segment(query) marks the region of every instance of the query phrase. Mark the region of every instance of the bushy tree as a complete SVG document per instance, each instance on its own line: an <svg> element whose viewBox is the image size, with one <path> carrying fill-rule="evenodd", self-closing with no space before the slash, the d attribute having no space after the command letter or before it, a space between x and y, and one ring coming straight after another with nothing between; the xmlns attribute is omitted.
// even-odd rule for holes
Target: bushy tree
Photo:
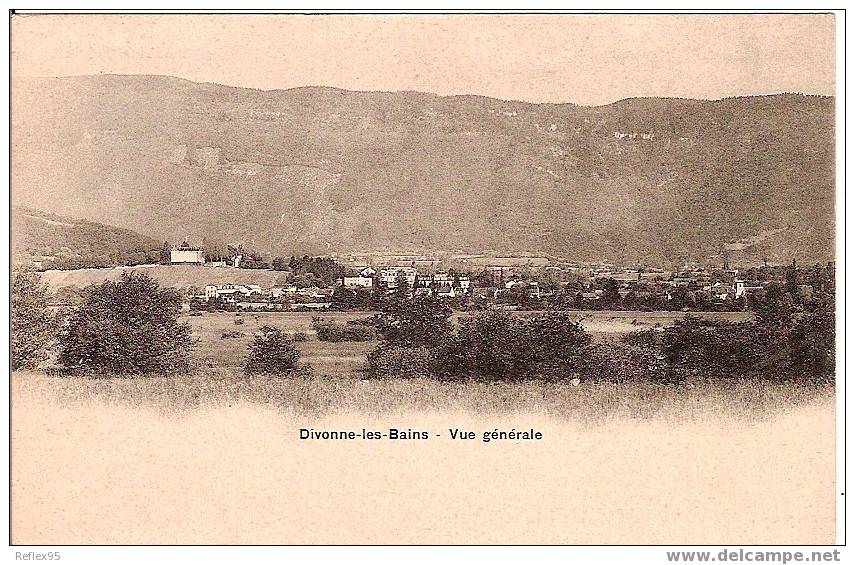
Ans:
<svg viewBox="0 0 855 565"><path fill-rule="evenodd" d="M14 370L33 367L46 358L46 353L51 343L55 327L53 318L48 309L48 294L46 285L42 284L40 275L33 272L18 272L13 274L11 282L11 301L10 305L11 329L10 343L11 367Z"/></svg>
<svg viewBox="0 0 855 565"><path fill-rule="evenodd" d="M633 339L644 332L638 332L627 336L623 339L603 341L592 345L586 349L581 375L587 380L604 381L615 383L645 381L660 383L668 382L667 368L662 355L658 347L645 344L643 340Z"/></svg>
<svg viewBox="0 0 855 565"><path fill-rule="evenodd" d="M472 378L484 380L518 380L532 378L567 378L577 374L583 369L590 338L579 323L565 313L551 312L529 319L513 316L501 311L493 310L476 314L462 321L456 335L445 340L436 357L440 373L447 378Z"/></svg>
<svg viewBox="0 0 855 565"><path fill-rule="evenodd" d="M785 345L783 337L753 322L738 322L706 320L688 315L662 332L660 347L668 370L667 381L679 382L690 376L709 378L732 378L745 377L760 372L768 374L779 369L768 364L775 357L771 354Z"/></svg>
<svg viewBox="0 0 855 565"><path fill-rule="evenodd" d="M181 298L174 289L161 289L157 281L145 274L135 273L123 273L120 281L110 281L89 287L82 303L73 311L66 327L61 333L59 362L69 370L95 371L118 374L131 373L159 373L182 372L188 370L191 330L189 324L178 322Z"/></svg>
<svg viewBox="0 0 855 565"><path fill-rule="evenodd" d="M477 287L489 287L494 286L494 282L495 283L493 274L490 270L485 268L485 269L475 275L472 279L473 284Z"/></svg>
<svg viewBox="0 0 855 565"><path fill-rule="evenodd" d="M270 265L267 263L262 255L255 251L249 250L243 252L241 260L239 264L240 268L247 269L269 269Z"/></svg>
<svg viewBox="0 0 855 565"><path fill-rule="evenodd" d="M371 309L374 305L374 301L373 294L371 289L352 289L341 286L337 286L334 290L331 299L331 308L338 311L358 310Z"/></svg>
<svg viewBox="0 0 855 565"><path fill-rule="evenodd" d="M321 287L325 286L323 280L319 278L312 273L300 273L292 276L291 281L297 288L301 288Z"/></svg>
<svg viewBox="0 0 855 565"><path fill-rule="evenodd" d="M585 331L581 323L565 313L559 312L547 312L528 321L526 330L527 346L531 351L539 373L552 377L566 377L578 372L582 369L587 350L591 343L590 335Z"/></svg>
<svg viewBox="0 0 855 565"><path fill-rule="evenodd" d="M288 263L285 257L277 256L272 259L272 269L276 271L284 271L288 269Z"/></svg>
<svg viewBox="0 0 855 565"><path fill-rule="evenodd" d="M794 317L798 313L799 307L793 300L793 294L787 291L787 286L774 282L767 285L763 290L754 300L753 307L757 314L758 323L772 327L786 328L792 325Z"/></svg>
<svg viewBox="0 0 855 565"><path fill-rule="evenodd" d="M229 259L228 247L226 244L214 237L204 237L202 241L202 249L204 253L205 262L211 262L224 261Z"/></svg>
<svg viewBox="0 0 855 565"><path fill-rule="evenodd" d="M327 287L333 285L337 279L343 277L345 273L344 267L338 264L334 259L327 257L313 257L306 255L300 257L293 256L289 259L288 266L292 271L295 277L302 275L310 275L318 281L317 286Z"/></svg>
<svg viewBox="0 0 855 565"><path fill-rule="evenodd" d="M617 281L611 278L609 278L604 281L603 286L604 293L601 297L600 302L603 307L617 307L621 301L621 297L619 291L620 287Z"/></svg>
<svg viewBox="0 0 855 565"><path fill-rule="evenodd" d="M171 247L168 241L164 241L159 251L158 259L160 264L167 265L171 264Z"/></svg>
<svg viewBox="0 0 855 565"><path fill-rule="evenodd" d="M527 348L525 321L498 310L492 310L479 313L461 321L457 334L452 336L443 343L441 353L436 356L438 365L437 369L443 378L452 379L517 380L524 378L532 369L534 358L533 352Z"/></svg>
<svg viewBox="0 0 855 565"><path fill-rule="evenodd" d="M450 321L452 310L443 300L429 296L410 298L394 295L381 303L381 311L377 320L377 328L383 340L397 345L430 346L436 346L449 334L452 328Z"/></svg>
<svg viewBox="0 0 855 565"><path fill-rule="evenodd" d="M818 382L829 382L835 379L836 319L834 294L824 289L806 311L796 318L789 336L789 363L800 378Z"/></svg>
<svg viewBox="0 0 855 565"><path fill-rule="evenodd" d="M528 285L526 282L521 282L514 285L499 297L499 302L505 303L517 306L521 309L526 310L533 310L541 307L540 301L535 299L530 296Z"/></svg>
<svg viewBox="0 0 855 565"><path fill-rule="evenodd" d="M249 347L249 353L244 364L244 370L247 375L260 374L285 375L291 374L298 369L299 352L290 337L278 327L262 326L260 334L255 337L253 342Z"/></svg>

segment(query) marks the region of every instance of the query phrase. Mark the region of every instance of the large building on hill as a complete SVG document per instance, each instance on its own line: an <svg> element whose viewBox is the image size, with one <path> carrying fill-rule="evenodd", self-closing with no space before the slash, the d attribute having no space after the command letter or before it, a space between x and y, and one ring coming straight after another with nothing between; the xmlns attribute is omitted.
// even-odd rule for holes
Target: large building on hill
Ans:
<svg viewBox="0 0 855 565"><path fill-rule="evenodd" d="M195 264L204 265L205 261L203 252L201 249L192 247L185 242L181 245L173 248L170 253L170 260L171 264Z"/></svg>

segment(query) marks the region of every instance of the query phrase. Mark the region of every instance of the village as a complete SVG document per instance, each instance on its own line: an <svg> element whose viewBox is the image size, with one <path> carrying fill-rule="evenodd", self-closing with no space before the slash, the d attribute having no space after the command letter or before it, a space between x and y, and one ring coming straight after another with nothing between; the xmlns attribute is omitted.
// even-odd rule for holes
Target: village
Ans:
<svg viewBox="0 0 855 565"><path fill-rule="evenodd" d="M256 284L219 283L187 288L184 297L184 310L310 311L315 310L372 310L382 297L395 294L408 299L427 296L447 300L452 306L461 309L495 306L510 309L542 309L560 307L576 309L700 310L725 311L749 310L752 297L771 283L796 284L801 296L808 297L813 293L817 278L827 277L834 264L804 268L763 265L747 268L689 266L673 271L652 267L623 267L608 263L582 263L532 257L484 258L467 257L442 260L421 256L388 256L369 257L308 258L274 261L281 282L266 288ZM247 268L242 256L237 254L225 260L208 261L202 249L185 243L171 248L170 265L194 265L204 268L230 267ZM315 276L311 261L324 264L325 276ZM297 264L308 259L308 265Z"/></svg>

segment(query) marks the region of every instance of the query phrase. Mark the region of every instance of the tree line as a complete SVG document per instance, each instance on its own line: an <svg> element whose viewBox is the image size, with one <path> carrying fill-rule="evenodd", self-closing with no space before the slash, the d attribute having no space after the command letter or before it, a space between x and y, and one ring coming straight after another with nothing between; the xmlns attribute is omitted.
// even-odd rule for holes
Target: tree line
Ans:
<svg viewBox="0 0 855 565"><path fill-rule="evenodd" d="M758 378L768 380L825 383L835 380L835 304L833 287L827 286L806 301L783 285L764 295L755 320L739 322L707 320L688 314L672 326L629 333L616 340L592 340L580 322L564 311L547 311L528 318L496 309L475 313L461 320L455 329L451 323L451 309L444 302L428 296L405 302L387 301L377 318L377 327L383 341L368 355L368 373L375 377L428 377L449 380L577 380L606 380L616 382L644 380L676 385L692 378Z"/></svg>

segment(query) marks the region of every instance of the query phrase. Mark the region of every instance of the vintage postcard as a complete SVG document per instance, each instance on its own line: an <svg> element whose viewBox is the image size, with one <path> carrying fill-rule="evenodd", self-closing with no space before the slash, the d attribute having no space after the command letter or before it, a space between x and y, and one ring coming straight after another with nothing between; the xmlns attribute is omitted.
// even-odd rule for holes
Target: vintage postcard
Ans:
<svg viewBox="0 0 855 565"><path fill-rule="evenodd" d="M841 174L841 12L743 13L76 13L11 12L10 543L17 546L112 545L593 545L823 546L843 543L842 420L842 335Z"/></svg>

